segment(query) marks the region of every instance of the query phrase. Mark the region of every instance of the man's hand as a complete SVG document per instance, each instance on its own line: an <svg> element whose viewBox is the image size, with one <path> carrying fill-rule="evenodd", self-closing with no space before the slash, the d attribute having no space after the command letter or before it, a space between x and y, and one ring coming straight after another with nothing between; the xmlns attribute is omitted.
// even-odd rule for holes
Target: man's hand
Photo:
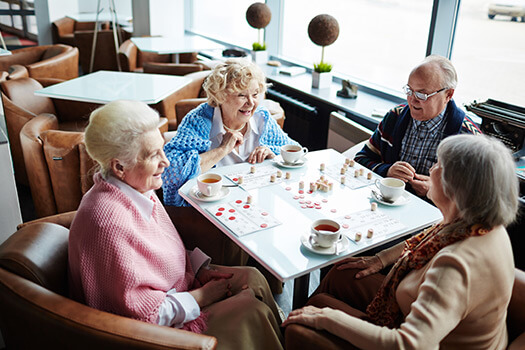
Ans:
<svg viewBox="0 0 525 350"><path fill-rule="evenodd" d="M397 178L405 182L408 182L412 180L416 174L415 169L407 162L401 161L397 161L390 167L387 173L387 176Z"/></svg>
<svg viewBox="0 0 525 350"><path fill-rule="evenodd" d="M413 179L408 182L412 187L416 194L420 196L426 196L427 192L428 192L430 183L430 177L428 176L422 175L420 174L416 174Z"/></svg>

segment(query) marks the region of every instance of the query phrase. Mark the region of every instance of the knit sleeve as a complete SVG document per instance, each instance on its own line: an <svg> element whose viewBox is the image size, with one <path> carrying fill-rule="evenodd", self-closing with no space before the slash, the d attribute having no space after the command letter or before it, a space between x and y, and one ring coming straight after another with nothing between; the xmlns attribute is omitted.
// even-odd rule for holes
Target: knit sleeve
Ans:
<svg viewBox="0 0 525 350"><path fill-rule="evenodd" d="M211 122L210 107L206 104L202 104L187 115L182 121L175 136L163 147L170 164L165 170L162 175L163 181L163 200L166 205L184 206L188 205L178 193L179 188L188 180L196 176L201 172L200 163L200 154L209 150L211 143L209 139L209 135L211 128Z"/></svg>
<svg viewBox="0 0 525 350"><path fill-rule="evenodd" d="M354 158L357 162L378 174L384 177L387 173L391 165L383 162L381 151L381 140L383 131L384 121L379 123L377 128L370 138L365 144L362 150L357 153Z"/></svg>
<svg viewBox="0 0 525 350"><path fill-rule="evenodd" d="M259 141L261 145L268 147L274 154L279 155L280 153L280 148L284 145L291 144L298 145L298 143L287 135L280 127L275 120L270 114L268 110L263 107L259 107L256 113L258 112L263 114L263 117L265 121L264 129Z"/></svg>

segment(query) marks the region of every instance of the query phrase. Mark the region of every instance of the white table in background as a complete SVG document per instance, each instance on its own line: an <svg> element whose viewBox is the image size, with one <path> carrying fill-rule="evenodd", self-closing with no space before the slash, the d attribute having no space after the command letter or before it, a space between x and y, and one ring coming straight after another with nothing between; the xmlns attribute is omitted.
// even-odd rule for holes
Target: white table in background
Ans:
<svg viewBox="0 0 525 350"><path fill-rule="evenodd" d="M205 38L196 35L188 34L183 34L185 35L170 37L132 37L131 40L137 47L140 51L149 52L153 52L159 54L175 54L175 63L179 63L179 54L184 53L197 52L205 50L210 50L223 49L223 46Z"/></svg>
<svg viewBox="0 0 525 350"><path fill-rule="evenodd" d="M109 71L98 71L35 91L35 95L53 98L86 102L104 104L118 99L143 101L147 104L154 104L159 102L192 81L188 77L152 74Z"/></svg>
<svg viewBox="0 0 525 350"><path fill-rule="evenodd" d="M417 197L410 194L410 201L402 206L386 206L379 203L378 208L390 217L396 219L406 227L383 238L366 239L366 232L363 232L363 241L357 244L350 240L350 248L338 255L320 255L307 250L301 243L300 237L310 232L310 225L314 220L322 218L337 218L343 215L370 209L372 201L370 187L364 187L353 190L340 184L336 179L332 179L334 183L334 191L326 193L318 193L319 199L326 198L331 208L337 208L336 214L326 210L301 209L293 195L298 192L298 181L303 180L307 191L309 182L317 180L320 176L319 165L324 162L328 168L331 164L341 164L345 161L343 155L332 149L310 152L307 156L308 160L303 168L287 169L280 168L283 172L290 171L292 179L285 182L247 191L239 187L232 187L229 196L218 202L205 202L194 199L189 193L196 184L196 179L191 179L179 189L180 195L282 282L295 279L294 285L293 308L303 306L308 297L309 273L332 264L343 259L366 251L406 235L414 233L442 219L442 215L438 209ZM252 196L254 204L262 208L279 220L283 224L239 237L218 221L205 209L218 203L228 203L238 199L245 200L248 194ZM244 163L216 168L209 171L225 175L250 169L251 164ZM274 160L267 160L261 164L273 164ZM284 187L291 187L292 191L286 191Z"/></svg>
<svg viewBox="0 0 525 350"><path fill-rule="evenodd" d="M79 13L69 14L66 16L73 19L77 22L95 22L97 18L96 12L83 12ZM132 22L132 16L125 16L117 14L118 24L125 27L130 26ZM99 14L98 18L99 22L112 22L113 20L111 12L104 11Z"/></svg>

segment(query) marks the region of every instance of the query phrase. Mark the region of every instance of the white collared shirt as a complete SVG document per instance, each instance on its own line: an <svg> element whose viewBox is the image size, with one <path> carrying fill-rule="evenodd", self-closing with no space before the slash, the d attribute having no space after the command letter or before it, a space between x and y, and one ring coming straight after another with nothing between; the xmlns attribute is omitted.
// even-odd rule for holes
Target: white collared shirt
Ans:
<svg viewBox="0 0 525 350"><path fill-rule="evenodd" d="M166 297L160 306L157 324L165 326L172 326L180 329L185 323L193 320L199 317L200 313L200 308L196 301L190 293L186 292L177 292L175 288L166 292ZM120 189L126 195L130 198L137 209L144 219L149 222L152 216L154 205L153 194L153 190L148 191L143 194L124 182L113 176L108 176L106 181ZM198 271L202 267L208 267L211 259L198 248L196 248L192 251L188 251L190 263L194 271Z"/></svg>
<svg viewBox="0 0 525 350"><path fill-rule="evenodd" d="M259 146L259 139L264 127L264 119L261 113L255 113L250 119L248 123L248 129L244 136L244 142L239 147L239 152L235 149L218 162L216 166L223 166L246 162L248 158L255 148ZM209 149L214 149L220 146L226 131L223 124L222 115L220 107L215 107L210 134L211 148Z"/></svg>

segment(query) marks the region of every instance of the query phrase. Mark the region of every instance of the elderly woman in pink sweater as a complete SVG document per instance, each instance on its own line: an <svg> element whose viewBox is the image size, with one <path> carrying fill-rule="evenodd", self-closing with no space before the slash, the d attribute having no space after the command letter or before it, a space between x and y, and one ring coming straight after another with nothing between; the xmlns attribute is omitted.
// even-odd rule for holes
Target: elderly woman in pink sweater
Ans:
<svg viewBox="0 0 525 350"><path fill-rule="evenodd" d="M219 349L282 349L282 338L278 325L279 315L266 280L257 270L247 267L231 267L209 266L210 259L200 250L186 251L177 231L155 193L162 185L161 174L169 164L163 150L164 140L157 127L159 116L145 104L133 101L114 101L94 111L85 132L85 142L88 153L101 167L94 177L95 184L83 198L70 230L69 247L69 278L72 297L94 308L151 323L205 333L217 337Z"/></svg>

